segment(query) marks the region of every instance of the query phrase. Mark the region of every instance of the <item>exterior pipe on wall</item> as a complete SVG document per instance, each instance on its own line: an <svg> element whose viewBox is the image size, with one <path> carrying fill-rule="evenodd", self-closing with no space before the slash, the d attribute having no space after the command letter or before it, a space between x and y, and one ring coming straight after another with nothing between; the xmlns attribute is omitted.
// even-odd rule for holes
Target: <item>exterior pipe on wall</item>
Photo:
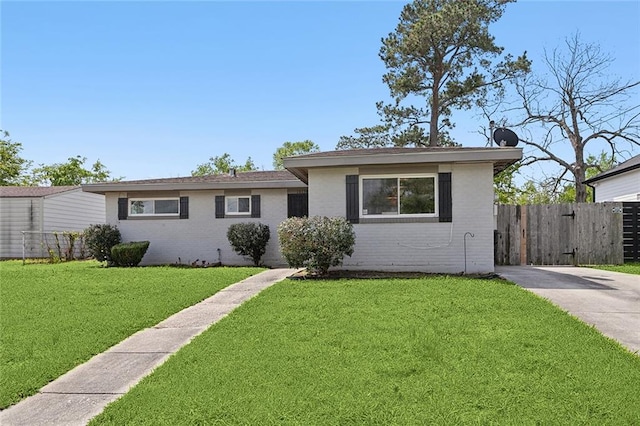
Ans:
<svg viewBox="0 0 640 426"><path fill-rule="evenodd" d="M469 236L472 238L474 238L474 234L470 232L466 232L463 237L464 255L464 273L466 276L467 272L467 259L466 240L467 236Z"/></svg>
<svg viewBox="0 0 640 426"><path fill-rule="evenodd" d="M420 247L404 244L400 242L397 243L397 245L402 247L409 248L415 250L426 250L443 248L448 247L452 244L453 238L453 223L451 223L450 228L450 233L448 242L444 244L428 246Z"/></svg>
<svg viewBox="0 0 640 426"><path fill-rule="evenodd" d="M26 243L25 238L25 231L21 231L22 235L22 264L25 265L26 261L26 256L25 247Z"/></svg>

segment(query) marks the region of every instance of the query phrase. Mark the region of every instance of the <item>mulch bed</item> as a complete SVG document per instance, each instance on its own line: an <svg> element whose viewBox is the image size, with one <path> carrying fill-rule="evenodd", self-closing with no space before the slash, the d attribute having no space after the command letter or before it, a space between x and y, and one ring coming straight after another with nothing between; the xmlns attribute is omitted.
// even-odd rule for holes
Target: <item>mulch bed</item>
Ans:
<svg viewBox="0 0 640 426"><path fill-rule="evenodd" d="M305 270L288 277L291 279L317 279L326 280L349 279L391 279L395 278L406 279L416 279L437 276L465 276L471 278L481 278L485 279L500 278L498 274L449 274L437 273L415 272L398 272L384 271L362 270L330 270L327 275L321 276L311 274Z"/></svg>

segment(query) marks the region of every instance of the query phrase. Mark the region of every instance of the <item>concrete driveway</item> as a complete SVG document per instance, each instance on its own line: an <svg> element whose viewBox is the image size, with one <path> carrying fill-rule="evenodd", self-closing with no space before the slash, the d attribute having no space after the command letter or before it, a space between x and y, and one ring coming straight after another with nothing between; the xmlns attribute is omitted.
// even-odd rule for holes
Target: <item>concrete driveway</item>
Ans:
<svg viewBox="0 0 640 426"><path fill-rule="evenodd" d="M599 270L595 269L566 266L496 266L496 273L546 299L588 324L592 325L605 335L616 340L633 352L640 355L640 276Z"/></svg>

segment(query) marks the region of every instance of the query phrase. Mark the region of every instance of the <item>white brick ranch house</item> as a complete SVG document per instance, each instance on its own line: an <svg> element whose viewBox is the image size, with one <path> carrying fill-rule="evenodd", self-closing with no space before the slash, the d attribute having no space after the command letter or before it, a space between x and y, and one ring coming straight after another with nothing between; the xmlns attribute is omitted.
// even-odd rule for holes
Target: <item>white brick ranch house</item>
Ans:
<svg viewBox="0 0 640 426"><path fill-rule="evenodd" d="M106 194L106 221L119 227L124 241L147 240L152 242L142 264L185 263L197 260L234 265L250 264L249 260L237 255L227 242L226 231L232 223L254 221L269 224L271 236L263 262L270 266L284 266L276 233L278 224L290 216L316 215L344 217L355 225L356 244L353 256L344 258L344 269L356 269L467 273L492 272L494 268L493 249L494 212L493 175L522 157L520 148L439 148L388 148L321 152L286 158L284 164L286 171L241 172L231 175L158 179L83 185L83 191Z"/></svg>

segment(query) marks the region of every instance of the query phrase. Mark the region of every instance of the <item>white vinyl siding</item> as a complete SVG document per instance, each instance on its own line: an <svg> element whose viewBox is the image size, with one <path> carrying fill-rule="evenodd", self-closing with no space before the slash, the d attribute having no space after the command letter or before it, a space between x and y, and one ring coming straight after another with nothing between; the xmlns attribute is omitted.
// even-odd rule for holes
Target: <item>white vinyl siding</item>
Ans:
<svg viewBox="0 0 640 426"><path fill-rule="evenodd" d="M100 224L105 223L105 199L104 195L89 193L79 190L70 192L44 197L43 225L45 230L54 231L79 231L83 230L92 224Z"/></svg>
<svg viewBox="0 0 640 426"><path fill-rule="evenodd" d="M0 198L0 258L21 258L23 253L22 231L30 231L25 234L26 249L24 254L28 257L47 257L46 247L43 246L41 234L32 231L81 231L90 225L105 222L105 199L103 195L88 193L84 193L80 189L72 191L51 195L44 197L6 197Z"/></svg>
<svg viewBox="0 0 640 426"><path fill-rule="evenodd" d="M596 198L595 202L614 201L640 201L640 169L636 169L631 171L603 179L594 183Z"/></svg>
<svg viewBox="0 0 640 426"><path fill-rule="evenodd" d="M22 231L42 231L42 198L34 197L32 198L0 198L0 258L21 258L23 253L22 248ZM25 234L26 240L26 254L30 257L42 257L44 253L39 243L40 239L33 234Z"/></svg>

